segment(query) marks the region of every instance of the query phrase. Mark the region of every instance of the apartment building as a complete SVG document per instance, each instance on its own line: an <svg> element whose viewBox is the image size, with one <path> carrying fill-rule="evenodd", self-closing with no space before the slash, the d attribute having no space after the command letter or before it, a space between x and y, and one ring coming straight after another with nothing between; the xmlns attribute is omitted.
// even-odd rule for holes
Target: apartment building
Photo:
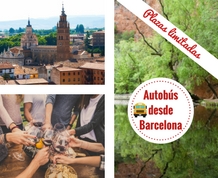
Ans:
<svg viewBox="0 0 218 178"><path fill-rule="evenodd" d="M62 85L70 85L68 84L75 85L82 84L84 83L83 76L83 71L82 69L67 67L53 67L51 71L51 82L52 80L55 84Z"/></svg>
<svg viewBox="0 0 218 178"><path fill-rule="evenodd" d="M94 63L88 63L88 62L78 68L83 69L84 75L84 84L104 84L105 82L105 64L104 62Z"/></svg>
<svg viewBox="0 0 218 178"><path fill-rule="evenodd" d="M105 32L103 31L96 31L98 32L94 32L92 35L92 39L93 47L104 47L105 45Z"/></svg>

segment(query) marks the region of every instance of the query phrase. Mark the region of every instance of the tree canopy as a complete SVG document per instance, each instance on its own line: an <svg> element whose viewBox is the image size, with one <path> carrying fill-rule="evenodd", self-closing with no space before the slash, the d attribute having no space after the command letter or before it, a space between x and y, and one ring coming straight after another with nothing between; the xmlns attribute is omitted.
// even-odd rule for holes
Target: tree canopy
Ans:
<svg viewBox="0 0 218 178"><path fill-rule="evenodd" d="M82 24L78 24L80 25L77 25L75 30L77 34L78 33L84 34L84 26Z"/></svg>
<svg viewBox="0 0 218 178"><path fill-rule="evenodd" d="M142 37L140 41L136 42L131 38L127 39L123 38L122 40L116 41L115 48L115 92L120 93L131 93L141 82L154 77L166 77L174 79L182 84L189 89L193 89L193 87L201 84L210 74L193 61L183 53L157 33L154 33L152 37L148 38ZM209 1L211 2L201 0L199 1L178 1L176 0L171 3L173 1L166 0L163 4L163 13L173 24L182 30L189 36L213 55L218 58L217 46L218 44L218 39L214 31L218 28L218 23L216 23L217 13L216 9L217 3L215 0ZM211 75L211 80L215 80L214 79ZM137 28L137 19L135 24Z"/></svg>

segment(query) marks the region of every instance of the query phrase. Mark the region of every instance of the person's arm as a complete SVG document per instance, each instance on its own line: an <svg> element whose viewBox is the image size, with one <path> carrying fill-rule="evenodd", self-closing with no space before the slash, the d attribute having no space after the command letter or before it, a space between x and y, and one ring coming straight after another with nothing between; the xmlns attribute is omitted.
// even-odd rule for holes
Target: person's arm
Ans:
<svg viewBox="0 0 218 178"><path fill-rule="evenodd" d="M0 144L4 144L5 143L4 134L1 134L0 137Z"/></svg>
<svg viewBox="0 0 218 178"><path fill-rule="evenodd" d="M31 178L38 169L40 166L38 162L37 162L33 159L26 169L15 178L25 178L23 177L27 178Z"/></svg>
<svg viewBox="0 0 218 178"><path fill-rule="evenodd" d="M72 147L77 147L87 150L95 152L102 152L103 154L104 150L104 146L100 143L94 143L82 140L79 139L74 137L75 136L71 136L70 139L69 146Z"/></svg>
<svg viewBox="0 0 218 178"><path fill-rule="evenodd" d="M71 129L73 124L77 117L77 114L73 114L71 117L71 119L67 127L67 130L70 130Z"/></svg>
<svg viewBox="0 0 218 178"><path fill-rule="evenodd" d="M53 105L55 101L56 95L47 95L45 110L45 123L43 127L44 128L50 128L52 127L51 122L51 116L53 108Z"/></svg>
<svg viewBox="0 0 218 178"><path fill-rule="evenodd" d="M96 107L96 109L93 116L92 120L87 124L83 126L76 128L69 133L72 134L76 136L79 136L87 133L94 129L95 127L99 125L100 121L101 123L103 119L104 120L105 115L104 100L104 94L101 99L99 101Z"/></svg>
<svg viewBox="0 0 218 178"><path fill-rule="evenodd" d="M13 131L13 132L17 131L21 131L20 130L19 128L15 128L16 126L16 125L12 119L11 118L4 106L2 98L2 95L0 95L0 117L5 124L8 129L9 127L10 131L13 127L14 128Z"/></svg>
<svg viewBox="0 0 218 178"><path fill-rule="evenodd" d="M78 114L79 116L80 111L80 107L79 107L81 100L81 94L77 100L77 103L76 101L73 111L73 115L72 113L71 119L67 127L67 130L71 131L69 130L73 127L72 126L77 118Z"/></svg>
<svg viewBox="0 0 218 178"><path fill-rule="evenodd" d="M28 103L24 103L24 115L26 119L30 122L33 120L31 113L30 114L32 107L32 103L30 102L26 102Z"/></svg>
<svg viewBox="0 0 218 178"><path fill-rule="evenodd" d="M4 141L7 142L12 142L16 144L22 144L27 146L34 145L35 143L29 140L32 139L36 138L35 136L27 134L23 131L20 132L6 133L4 137Z"/></svg>
<svg viewBox="0 0 218 178"><path fill-rule="evenodd" d="M35 136L24 133L26 132L20 131L22 132L17 132L9 133L1 134L0 137L0 144L3 144L9 142L9 143L11 142L17 144L22 144L28 146L35 145L35 143L29 140L32 138L33 140L35 137Z"/></svg>
<svg viewBox="0 0 218 178"><path fill-rule="evenodd" d="M34 158L25 170L16 177L17 178L31 178L40 166L46 164L49 160L49 155L48 151L49 147L44 147L43 149L39 150L35 157Z"/></svg>
<svg viewBox="0 0 218 178"><path fill-rule="evenodd" d="M67 164L80 164L89 166L98 167L100 166L101 160L101 156L92 156L77 158L71 158L64 155L62 155L58 154L60 155L55 155L53 159L54 164L58 163Z"/></svg>
<svg viewBox="0 0 218 178"><path fill-rule="evenodd" d="M46 104L45 111L45 125L44 123L43 128L49 128L47 129L52 128L51 121L51 114L53 109L53 105L51 103L47 103L49 104Z"/></svg>

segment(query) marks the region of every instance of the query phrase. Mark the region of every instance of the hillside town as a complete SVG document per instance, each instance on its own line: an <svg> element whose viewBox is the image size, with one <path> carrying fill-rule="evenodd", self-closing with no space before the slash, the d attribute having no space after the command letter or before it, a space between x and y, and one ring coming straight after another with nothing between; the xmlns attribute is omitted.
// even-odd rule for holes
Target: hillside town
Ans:
<svg viewBox="0 0 218 178"><path fill-rule="evenodd" d="M20 42L20 46L16 46L6 49L0 53L0 85L46 85L50 84L57 85L70 85L93 84L101 85L105 83L105 57L100 53L91 53L87 51L84 43L85 39L85 34L70 34L70 25L67 20L67 16L64 10L64 6L62 4L62 9L59 21L57 24L57 45L39 45L37 37L33 32L33 28L29 18L25 32L21 37ZM104 49L105 43L105 31L95 31L89 38L92 48L97 47Z"/></svg>

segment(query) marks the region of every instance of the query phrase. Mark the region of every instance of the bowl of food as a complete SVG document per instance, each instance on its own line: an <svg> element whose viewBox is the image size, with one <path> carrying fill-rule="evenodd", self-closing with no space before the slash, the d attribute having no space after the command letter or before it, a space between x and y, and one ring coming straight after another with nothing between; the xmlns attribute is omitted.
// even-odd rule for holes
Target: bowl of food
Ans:
<svg viewBox="0 0 218 178"><path fill-rule="evenodd" d="M74 168L68 165L62 164L56 164L55 166L51 166L46 170L45 174L45 178L78 178L77 173L74 169Z"/></svg>

